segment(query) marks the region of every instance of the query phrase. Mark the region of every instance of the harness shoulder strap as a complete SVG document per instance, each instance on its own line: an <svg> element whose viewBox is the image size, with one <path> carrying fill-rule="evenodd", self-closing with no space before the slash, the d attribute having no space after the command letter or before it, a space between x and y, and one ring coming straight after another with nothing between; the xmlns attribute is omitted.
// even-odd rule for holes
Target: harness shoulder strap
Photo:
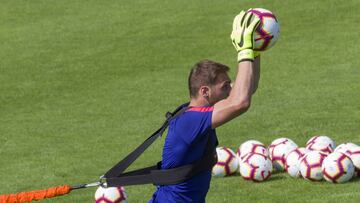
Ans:
<svg viewBox="0 0 360 203"><path fill-rule="evenodd" d="M112 187L119 186L136 185L143 184L147 184L151 183L157 185L166 185L177 184L185 181L202 171L209 170L216 164L217 160L216 151L210 138L208 138L203 157L194 163L170 169L161 170L159 166L161 162L156 165L140 169L125 173L122 172L134 161L152 144L154 140L162 134L168 126L171 120L176 118L187 110L188 103L186 103L177 108L173 113L168 112L166 115L167 118L163 126L154 133L143 143L126 157L117 164L105 174L106 185Z"/></svg>
<svg viewBox="0 0 360 203"><path fill-rule="evenodd" d="M185 103L176 108L174 112L171 113L169 112L166 113L166 120L162 126L149 137L140 145L133 151L130 153L123 159L114 166L108 171L105 173L104 177L107 178L119 176L121 174L143 153L158 137L162 135L168 126L171 120L174 119L179 116L187 110L187 105L188 107L189 103Z"/></svg>
<svg viewBox="0 0 360 203"><path fill-rule="evenodd" d="M200 172L204 171L209 170L216 164L217 160L216 152L210 139L208 139L206 149L202 158L194 163L170 169L158 169L157 165L122 174L118 177L113 177L106 180L108 186L113 187L117 186L138 185L145 184L164 185L168 185L177 184L186 181Z"/></svg>

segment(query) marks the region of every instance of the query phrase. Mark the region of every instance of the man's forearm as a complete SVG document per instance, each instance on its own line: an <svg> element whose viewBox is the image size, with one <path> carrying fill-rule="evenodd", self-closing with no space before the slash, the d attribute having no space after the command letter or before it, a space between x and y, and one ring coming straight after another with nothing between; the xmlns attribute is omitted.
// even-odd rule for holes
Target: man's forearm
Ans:
<svg viewBox="0 0 360 203"><path fill-rule="evenodd" d="M238 64L238 70L236 78L229 96L230 101L240 105L250 105L252 92L253 92L254 80L254 66L253 62L249 61L243 61Z"/></svg>

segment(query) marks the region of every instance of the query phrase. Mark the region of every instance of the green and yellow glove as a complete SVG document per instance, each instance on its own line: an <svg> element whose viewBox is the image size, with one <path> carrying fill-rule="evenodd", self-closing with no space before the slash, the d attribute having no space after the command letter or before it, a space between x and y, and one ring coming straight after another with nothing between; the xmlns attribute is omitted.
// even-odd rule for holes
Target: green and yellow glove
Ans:
<svg viewBox="0 0 360 203"><path fill-rule="evenodd" d="M235 17L233 23L233 29L231 35L231 39L233 44L235 48L238 53L238 62L249 60L252 61L254 60L254 54L253 47L254 45L253 34L260 22L260 19L252 14L253 13L248 13L244 11L241 11L240 14Z"/></svg>

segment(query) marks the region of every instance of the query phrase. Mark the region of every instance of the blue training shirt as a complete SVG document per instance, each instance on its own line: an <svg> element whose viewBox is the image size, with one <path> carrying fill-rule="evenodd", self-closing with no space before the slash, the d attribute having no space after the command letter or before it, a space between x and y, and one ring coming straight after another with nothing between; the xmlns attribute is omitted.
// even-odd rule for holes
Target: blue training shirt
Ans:
<svg viewBox="0 0 360 203"><path fill-rule="evenodd" d="M163 150L162 159L162 169L169 169L192 163L199 160L203 157L207 142L210 138L215 147L217 144L217 139L215 130L211 126L211 122L213 107L191 107L181 115L170 122L168 131ZM161 186L157 186L157 189L149 203L186 203L190 202L197 203L204 203L210 185L211 177L211 170L200 173L188 180L180 184Z"/></svg>

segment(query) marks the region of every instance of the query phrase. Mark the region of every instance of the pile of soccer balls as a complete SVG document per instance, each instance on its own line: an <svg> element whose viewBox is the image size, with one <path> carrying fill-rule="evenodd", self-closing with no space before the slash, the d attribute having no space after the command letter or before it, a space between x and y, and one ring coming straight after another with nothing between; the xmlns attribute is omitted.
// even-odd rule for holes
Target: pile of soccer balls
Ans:
<svg viewBox="0 0 360 203"><path fill-rule="evenodd" d="M281 172L286 171L291 177L302 177L307 180L316 181L324 180L334 183L343 183L348 181L355 176L360 176L360 147L352 143L344 143L336 147L335 142L327 136L323 135L313 136L307 143L305 147L299 147L295 142L288 138L281 138L274 140L267 149L264 144L255 140L249 140L240 145L236 154L230 149L225 147L217 147L218 162L213 168L212 172L213 176L222 177L234 174L238 171L244 179L259 182L263 181L269 178L273 170Z"/></svg>

